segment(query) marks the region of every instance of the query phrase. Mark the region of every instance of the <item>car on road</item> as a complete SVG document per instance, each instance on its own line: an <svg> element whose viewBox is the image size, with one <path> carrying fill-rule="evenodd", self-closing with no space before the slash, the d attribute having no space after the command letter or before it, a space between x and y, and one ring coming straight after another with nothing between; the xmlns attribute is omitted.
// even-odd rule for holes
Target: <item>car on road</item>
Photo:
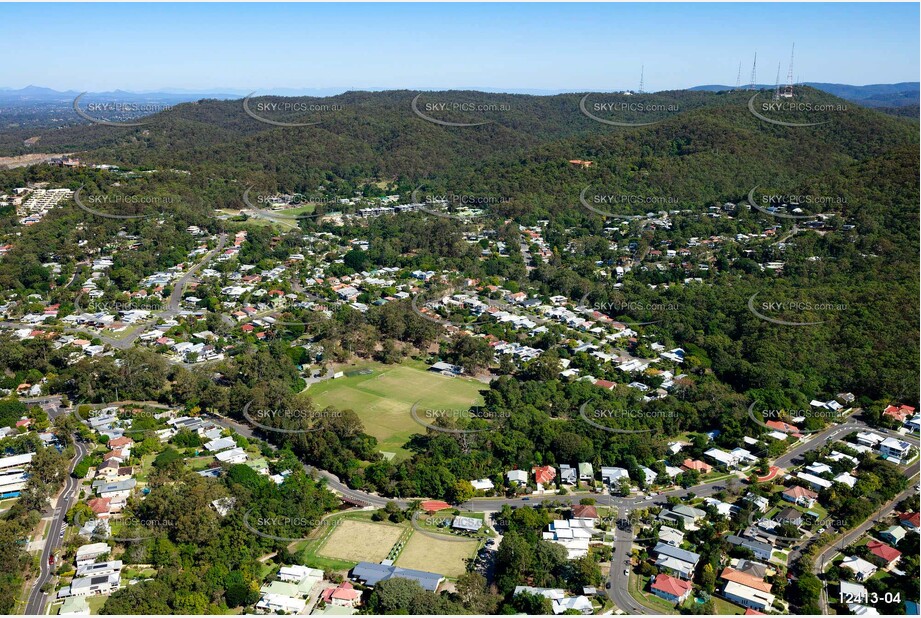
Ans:
<svg viewBox="0 0 921 618"><path fill-rule="evenodd" d="M624 576L628 576L630 570L626 569L625 568L623 572Z"/></svg>

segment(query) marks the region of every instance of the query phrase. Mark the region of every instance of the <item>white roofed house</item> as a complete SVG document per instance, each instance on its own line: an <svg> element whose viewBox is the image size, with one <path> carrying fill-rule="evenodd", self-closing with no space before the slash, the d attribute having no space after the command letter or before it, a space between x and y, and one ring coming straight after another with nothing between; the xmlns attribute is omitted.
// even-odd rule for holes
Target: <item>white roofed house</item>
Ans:
<svg viewBox="0 0 921 618"><path fill-rule="evenodd" d="M587 555L592 536L597 533L594 527L594 520L590 518L574 518L570 519L556 520L548 525L547 531L543 532L543 539L563 546L566 550L569 559L576 559Z"/></svg>
<svg viewBox="0 0 921 618"><path fill-rule="evenodd" d="M510 484L515 485L526 485L528 481L528 475L527 471L523 470L511 470L506 473L506 476Z"/></svg>
<svg viewBox="0 0 921 618"><path fill-rule="evenodd" d="M879 446L880 453L883 458L889 461L897 464L901 464L910 458L911 448L910 443L896 439L888 436Z"/></svg>
<svg viewBox="0 0 921 618"><path fill-rule="evenodd" d="M814 491L819 491L830 488L833 483L823 478L804 472L799 472L795 477L809 484Z"/></svg>
<svg viewBox="0 0 921 618"><path fill-rule="evenodd" d="M845 568L854 573L855 579L859 582L865 581L875 574L878 569L875 565L863 559L856 556L848 556L840 564L840 568Z"/></svg>
<svg viewBox="0 0 921 618"><path fill-rule="evenodd" d="M838 483L842 483L853 489L856 484L857 478L848 472L844 472L834 478L833 481Z"/></svg>
<svg viewBox="0 0 921 618"><path fill-rule="evenodd" d="M218 452L214 458L223 463L232 464L242 463L247 461L248 457L244 449L239 447Z"/></svg>
<svg viewBox="0 0 921 618"><path fill-rule="evenodd" d="M494 489L494 485L492 481L487 478L470 481L475 491L489 491Z"/></svg>
<svg viewBox="0 0 921 618"><path fill-rule="evenodd" d="M679 547L683 541L684 534L680 531L674 528L667 526L662 526L658 533L658 538L660 542L670 545L674 547Z"/></svg>
<svg viewBox="0 0 921 618"><path fill-rule="evenodd" d="M617 484L621 479L625 478L629 480L629 474L627 470L619 467L601 467L601 473L602 481L609 486Z"/></svg>
<svg viewBox="0 0 921 618"><path fill-rule="evenodd" d="M726 583L723 593L725 597L731 601L746 607L759 611L768 610L773 604L775 599L775 595L760 589L741 584L734 581L730 581Z"/></svg>
<svg viewBox="0 0 921 618"><path fill-rule="evenodd" d="M644 466L642 466L639 468L644 477L645 484L648 486L654 485L658 474L653 470Z"/></svg>
<svg viewBox="0 0 921 618"><path fill-rule="evenodd" d="M222 437L208 442L204 444L205 449L211 452L218 452L227 449L237 447L236 441L231 437Z"/></svg>
<svg viewBox="0 0 921 618"><path fill-rule="evenodd" d="M78 568L87 565L93 564L100 556L108 554L111 550L108 544L104 542L99 542L80 546L76 552L75 563Z"/></svg>
<svg viewBox="0 0 921 618"><path fill-rule="evenodd" d="M315 584L323 580L323 571L301 565L292 565L290 566L282 566L278 573L278 579L284 582L289 582L299 584L306 582L312 583L307 589L308 591Z"/></svg>
<svg viewBox="0 0 921 618"><path fill-rule="evenodd" d="M709 458L725 468L736 468L757 463L758 459L751 452L746 449L739 447L730 452L725 451L717 448L712 448L703 453Z"/></svg>
<svg viewBox="0 0 921 618"><path fill-rule="evenodd" d="M858 432L856 438L858 443L864 446L872 448L876 448L878 444L884 440L884 438L878 434L871 432Z"/></svg>

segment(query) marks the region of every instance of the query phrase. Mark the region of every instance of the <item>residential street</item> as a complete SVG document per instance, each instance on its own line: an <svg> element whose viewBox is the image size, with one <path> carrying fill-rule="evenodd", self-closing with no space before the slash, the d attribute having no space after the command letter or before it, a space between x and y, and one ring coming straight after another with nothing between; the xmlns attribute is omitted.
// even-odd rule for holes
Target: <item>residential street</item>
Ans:
<svg viewBox="0 0 921 618"><path fill-rule="evenodd" d="M49 558L59 546L61 541L60 535L66 514L77 496L80 480L68 475L65 481L63 489L59 495L53 513L53 517L45 538L45 546L41 553L39 576L32 585L31 591L24 614L45 614L45 607L49 596L40 589L51 577L51 571L52 567L48 565ZM69 469L71 473L88 452L87 446L78 441L74 442L76 453Z"/></svg>

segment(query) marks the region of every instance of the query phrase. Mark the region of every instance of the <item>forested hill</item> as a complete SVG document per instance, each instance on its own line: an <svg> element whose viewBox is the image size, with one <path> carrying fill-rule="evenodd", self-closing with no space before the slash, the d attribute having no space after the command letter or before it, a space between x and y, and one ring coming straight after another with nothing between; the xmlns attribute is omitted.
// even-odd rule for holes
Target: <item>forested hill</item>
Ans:
<svg viewBox="0 0 921 618"><path fill-rule="evenodd" d="M421 119L411 108L416 91L350 92L327 98L259 97L247 102L255 115L277 122L319 122L311 126L287 127L258 121L247 114L241 101L204 100L180 105L145 119L141 127L110 127L92 123L29 135L9 131L0 136L0 154L13 155L29 152L79 152L86 161L113 163L128 167L179 168L231 177L264 172L290 190L336 178L348 181L370 177L417 179L492 158L518 159L539 146L555 144L560 157L590 156L607 145L616 149L627 139L639 144L651 140L680 152L692 141L695 148L776 152L778 139L800 154L788 161L793 167L808 156L824 159L856 158L911 139L907 122L865 109L819 91L803 88L798 94L798 102L844 106L846 111L800 116L832 121L809 130L775 126L755 118L746 107L752 92L708 92L680 91L641 95L591 94L585 102L586 110L602 119L640 123L662 121L647 127L618 127L591 119L579 109L584 93L541 97L461 91L422 93L416 107L424 114L440 122L485 123L478 126L445 126ZM471 111L438 109L438 105L478 107ZM40 137L34 147L23 146L25 137ZM769 91L759 96L759 102L771 100ZM607 106L631 107L622 111L611 111ZM295 111L261 110L274 106Z"/></svg>

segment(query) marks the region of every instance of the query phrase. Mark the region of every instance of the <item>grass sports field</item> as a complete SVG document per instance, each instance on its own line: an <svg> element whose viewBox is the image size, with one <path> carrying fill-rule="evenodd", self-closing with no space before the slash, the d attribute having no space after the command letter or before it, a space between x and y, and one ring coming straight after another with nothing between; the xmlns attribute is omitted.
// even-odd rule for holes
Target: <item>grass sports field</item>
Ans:
<svg viewBox="0 0 921 618"><path fill-rule="evenodd" d="M425 428L414 421L410 413L413 403L419 401L419 410L429 407L465 407L484 403L479 391L487 387L478 381L461 378L452 378L404 364L398 365L369 364L361 368L373 370L369 375L354 375L327 381L311 386L307 392L319 406L333 406L340 409L353 409L361 419L367 433L378 439L380 451L397 453L398 458L409 455L402 447L413 433L425 433Z"/></svg>
<svg viewBox="0 0 921 618"><path fill-rule="evenodd" d="M389 552L394 545L406 531L406 527L391 524L366 522L349 519L342 519L317 553L319 555L357 563L363 561L378 563L387 558Z"/></svg>
<svg viewBox="0 0 921 618"><path fill-rule="evenodd" d="M396 565L401 567L439 573L451 578L460 577L466 570L465 559L474 557L480 542L473 539L468 542L446 541L441 541L415 531L397 560Z"/></svg>

